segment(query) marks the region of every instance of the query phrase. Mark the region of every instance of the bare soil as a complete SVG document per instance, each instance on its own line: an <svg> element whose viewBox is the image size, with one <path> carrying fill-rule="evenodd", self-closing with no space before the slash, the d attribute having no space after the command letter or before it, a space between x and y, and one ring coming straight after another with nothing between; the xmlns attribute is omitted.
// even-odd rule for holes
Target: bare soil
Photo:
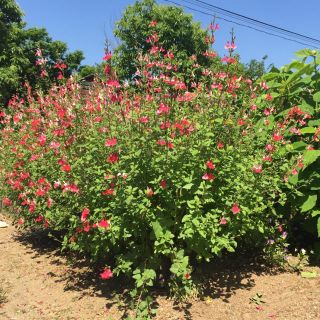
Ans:
<svg viewBox="0 0 320 320"><path fill-rule="evenodd" d="M65 320L124 319L129 312L127 306L124 292L127 285L118 279L107 281L100 280L96 272L91 269L85 261L68 258L60 253L55 242L44 239L41 234L33 234L23 233L11 226L0 229L0 295L8 301L0 303L0 319L47 320ZM315 320L320 319L320 268L315 266L307 269L318 272L316 278L306 279L295 273L283 272L271 270L256 262L238 259L213 266L204 266L198 273L204 281L204 289L201 298L195 298L185 304L176 304L166 296L165 292L154 292L157 297L158 310L156 320L176 320L180 319L205 320L236 320L275 319L279 320L290 319L304 320L309 319ZM258 304L250 301L257 293L262 295L264 303ZM5 220L4 216L0 216L0 220Z"/></svg>

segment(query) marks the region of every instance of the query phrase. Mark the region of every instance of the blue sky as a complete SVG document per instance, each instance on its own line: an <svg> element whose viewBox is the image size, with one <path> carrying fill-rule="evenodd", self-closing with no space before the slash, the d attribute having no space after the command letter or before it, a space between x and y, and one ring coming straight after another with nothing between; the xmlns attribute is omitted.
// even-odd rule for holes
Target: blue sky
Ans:
<svg viewBox="0 0 320 320"><path fill-rule="evenodd" d="M105 35L112 39L112 32L115 22L120 19L122 13L127 5L133 4L136 0L23 0L16 0L25 14L25 20L29 27L33 26L46 28L52 38L66 42L71 50L81 49L86 57L84 64L94 64L102 61ZM320 28L320 20L318 16L320 11L320 0L309 0L305 2L297 0L203 0L209 3L280 27L316 38L320 38L319 32ZM222 21L219 21L220 27L215 48L219 53L223 53L224 43L228 40L230 31L233 27L236 34L237 51L241 56L242 60L246 62L253 58L260 59L266 54L268 58L267 63L273 63L278 66L288 63L294 58L294 52L306 46L290 42ZM206 28L209 23L210 17L186 9L185 11L193 14L195 20L200 22ZM165 0L158 0L158 4L166 4ZM118 44L114 38L113 45Z"/></svg>

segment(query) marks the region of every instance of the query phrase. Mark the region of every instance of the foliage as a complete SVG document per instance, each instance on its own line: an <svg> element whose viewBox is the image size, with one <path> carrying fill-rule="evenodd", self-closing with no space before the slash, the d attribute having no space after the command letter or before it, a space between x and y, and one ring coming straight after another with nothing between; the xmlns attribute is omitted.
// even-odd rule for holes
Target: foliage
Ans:
<svg viewBox="0 0 320 320"><path fill-rule="evenodd" d="M152 38L152 32L156 32L159 42L169 51L173 51L177 52L177 58L179 61L179 67L183 67L183 61L189 56L195 54L202 64L209 61L203 55L209 47L211 41L214 41L207 32L201 29L200 24L192 21L192 16L184 13L182 9L175 6L161 6L156 4L155 0L138 1L133 5L127 7L122 17L116 24L114 32L115 36L121 41L120 45L115 49L115 57L114 61L117 68L118 77L121 79L132 79L137 69L136 58L137 53L146 54L151 47L150 40L150 35ZM152 24L156 21L156 25Z"/></svg>
<svg viewBox="0 0 320 320"><path fill-rule="evenodd" d="M250 60L249 63L245 64L244 67L244 73L246 76L247 77L252 80L257 80L257 79L262 77L266 72L265 60L266 61L268 57L267 55L264 55L260 61L255 59Z"/></svg>
<svg viewBox="0 0 320 320"><path fill-rule="evenodd" d="M23 84L26 82L36 89L47 90L53 83L57 82L57 78L61 70L55 66L63 62L67 67L63 72L65 77L69 77L74 71L77 71L83 58L82 51L77 51L68 53L66 43L59 41L53 41L44 28L25 28L26 24L22 20L22 12L13 0L1 0L0 3L0 105L4 106L14 94L25 92ZM47 74L40 74L41 68L40 64L36 65L37 59L35 55L37 49L41 49L43 58L47 66L46 70ZM42 80L45 76L46 80Z"/></svg>
<svg viewBox="0 0 320 320"><path fill-rule="evenodd" d="M267 82L274 100L277 110L273 110L274 117L284 126L283 134L285 139L293 144L286 146L291 157L297 157L298 161L291 171L287 178L288 183L287 187L288 201L281 211L286 212L286 217L292 229L291 235L294 242L303 247L311 242L316 253L320 257L320 244L319 240L320 234L320 172L319 174L320 160L319 140L320 134L320 118L319 69L320 56L317 51L309 49L305 49L297 52L298 59L283 67L279 70L275 68L263 77Z"/></svg>
<svg viewBox="0 0 320 320"><path fill-rule="evenodd" d="M27 227L48 228L64 233L63 246L76 251L90 254L93 260L106 262L107 266L101 274L101 278L106 279L121 273L132 275L137 287L132 293L137 302L136 316L145 319L154 312L149 294L149 288L162 278L181 299L192 290L192 261L208 261L227 251L234 252L239 241L252 248L263 245L279 231L279 215L274 208L286 202L286 196L281 189L283 177L296 159L286 160L283 156L285 142L278 138L278 125L270 116L264 119L263 109L255 104L257 100L272 105L264 84L254 86L252 81L234 73L238 61L232 57L235 47L233 40L225 45L228 53L222 60L225 64L224 70L202 66L194 55L181 62L189 68L182 74L179 67L170 68L177 52L153 50L158 38L153 32L151 47L146 55L138 54L137 63L141 72L135 83L120 84L111 71L106 81L98 81L83 96L81 87L71 81L51 89L48 95L39 94L36 100L30 91L27 100L13 99L8 111L1 114L4 127L2 131L1 162L3 185L3 203L14 208L18 224ZM107 54L105 58L109 67L113 55ZM200 80L195 76L202 73Z"/></svg>

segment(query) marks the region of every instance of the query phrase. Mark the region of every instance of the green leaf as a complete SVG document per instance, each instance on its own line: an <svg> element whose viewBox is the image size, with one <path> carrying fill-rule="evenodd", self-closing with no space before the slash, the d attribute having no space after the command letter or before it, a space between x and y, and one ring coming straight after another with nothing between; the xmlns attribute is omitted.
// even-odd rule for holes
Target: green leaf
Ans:
<svg viewBox="0 0 320 320"><path fill-rule="evenodd" d="M305 212L311 210L316 204L317 200L317 196L316 194L314 195L309 195L307 199L302 205L300 208L301 208L301 212Z"/></svg>
<svg viewBox="0 0 320 320"><path fill-rule="evenodd" d="M304 154L304 162L305 168L317 160L320 155L320 150L306 150Z"/></svg>
<svg viewBox="0 0 320 320"><path fill-rule="evenodd" d="M320 215L320 210L314 210L313 212L312 210L311 216L314 217L318 215ZM318 222L319 224L319 221ZM319 232L319 229L318 230Z"/></svg>
<svg viewBox="0 0 320 320"><path fill-rule="evenodd" d="M315 272L301 272L301 277L306 278L316 278L317 276L317 272L313 271Z"/></svg>
<svg viewBox="0 0 320 320"><path fill-rule="evenodd" d="M188 190L190 190L192 188L193 184L194 183L189 183L185 185L181 188Z"/></svg>
<svg viewBox="0 0 320 320"><path fill-rule="evenodd" d="M305 150L307 145L306 143L302 141L300 141L292 143L292 147L294 150L301 151Z"/></svg>
<svg viewBox="0 0 320 320"><path fill-rule="evenodd" d="M295 55L300 58L305 58L311 56L316 56L317 52L316 50L312 50L312 49L307 48L305 49L300 50L296 52L295 51Z"/></svg>
<svg viewBox="0 0 320 320"><path fill-rule="evenodd" d="M305 127L300 130L302 134L314 134L316 130L316 128L312 127Z"/></svg>
<svg viewBox="0 0 320 320"><path fill-rule="evenodd" d="M316 102L320 102L320 91L316 93L313 95L313 100Z"/></svg>
<svg viewBox="0 0 320 320"><path fill-rule="evenodd" d="M316 126L320 126L320 119L316 119L318 120L311 120L308 122L308 126L311 127Z"/></svg>
<svg viewBox="0 0 320 320"><path fill-rule="evenodd" d="M153 230L155 234L156 238L157 239L161 238L163 234L163 231L161 226L159 222L160 221L154 221L150 224L152 224Z"/></svg>

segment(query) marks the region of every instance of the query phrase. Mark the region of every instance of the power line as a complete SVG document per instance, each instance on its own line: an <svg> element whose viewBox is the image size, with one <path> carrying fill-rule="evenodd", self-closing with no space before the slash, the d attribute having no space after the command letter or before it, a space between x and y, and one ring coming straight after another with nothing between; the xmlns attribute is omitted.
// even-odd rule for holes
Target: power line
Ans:
<svg viewBox="0 0 320 320"><path fill-rule="evenodd" d="M320 43L320 40L286 29L262 21L257 19L251 18L247 16L228 10L222 8L211 4L206 2L202 0L194 0L192 1L197 3L197 5L201 4L214 9L235 18L239 18L245 20L250 23L254 23L259 25L265 27L271 28L275 30L289 34L293 36L302 38L307 39L310 41L314 41Z"/></svg>
<svg viewBox="0 0 320 320"><path fill-rule="evenodd" d="M300 40L304 40L308 42L308 43L312 42L312 44L319 45L320 41L306 36L308 38L306 38L302 35L296 33L292 33L288 30L286 30L282 28L278 29L278 27L268 24L264 25L257 20L256 19L250 20L252 18L243 18L246 17L242 15L236 16L234 15L236 14L232 14L228 13L231 11L224 12L223 9L218 8L220 9L214 10L212 11L216 11L222 15L234 19L241 21L243 23L249 24L254 26L260 28L259 30L261 30L261 28L266 29L275 33L287 36ZM206 6L202 5L203 1L201 1L201 3L196 2L199 0L180 0L180 1L188 3L207 10L213 10L208 8L209 4Z"/></svg>
<svg viewBox="0 0 320 320"><path fill-rule="evenodd" d="M277 37L282 39L300 44L318 49L319 45L317 47L317 45L299 41L294 39L291 39L282 35L277 34L259 29L256 28L252 26L242 23L237 22L233 20L227 19L220 16L214 16L218 19L231 23L244 27L251 29L258 32L266 34L272 36ZM211 17L213 16L207 12L201 11L201 10L190 7L184 4L178 3L174 1L170 0L163 0L165 1L174 4L178 6L187 8L188 9ZM316 40L312 41L312 42L316 41L320 43L320 40ZM270 28L266 28L269 29L270 31ZM310 37L305 37L308 38Z"/></svg>

